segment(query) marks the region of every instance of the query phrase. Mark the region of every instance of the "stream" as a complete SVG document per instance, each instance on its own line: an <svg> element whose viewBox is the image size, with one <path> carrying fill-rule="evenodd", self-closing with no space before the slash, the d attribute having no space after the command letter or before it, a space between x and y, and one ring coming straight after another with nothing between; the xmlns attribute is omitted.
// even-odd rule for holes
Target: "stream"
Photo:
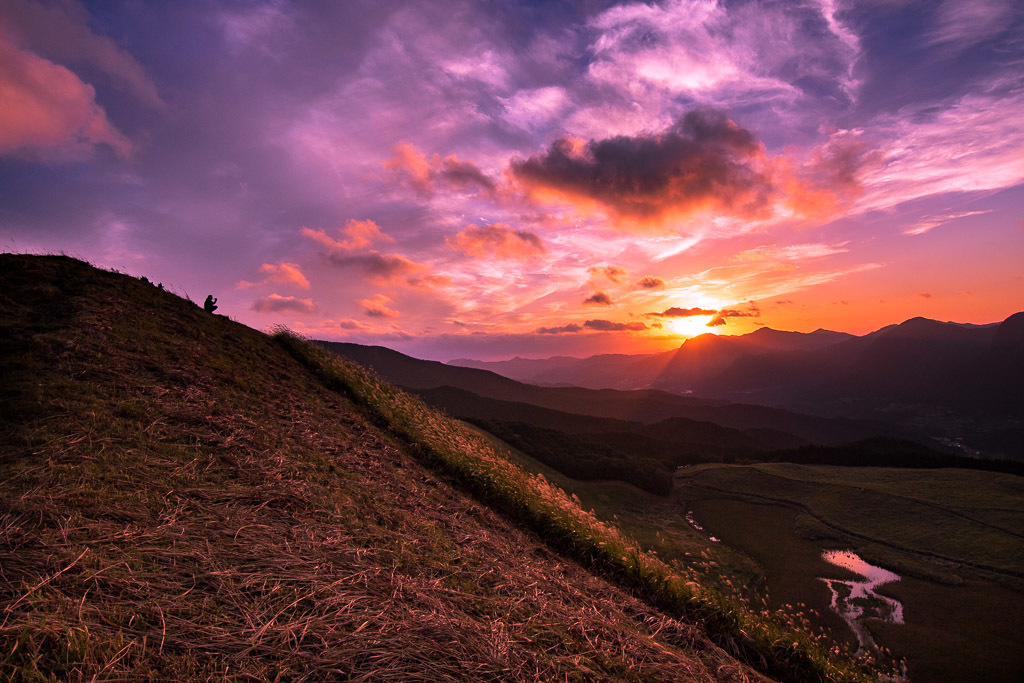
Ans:
<svg viewBox="0 0 1024 683"><path fill-rule="evenodd" d="M863 577L858 580L845 580L821 578L828 586L832 593L831 606L848 624L856 636L860 650L875 648L875 644L862 619L875 618L898 624L904 623L903 614L903 605L898 601L876 593L875 589L884 584L900 580L900 576L885 569L869 564L852 551L823 551L822 558L831 564L851 571Z"/></svg>

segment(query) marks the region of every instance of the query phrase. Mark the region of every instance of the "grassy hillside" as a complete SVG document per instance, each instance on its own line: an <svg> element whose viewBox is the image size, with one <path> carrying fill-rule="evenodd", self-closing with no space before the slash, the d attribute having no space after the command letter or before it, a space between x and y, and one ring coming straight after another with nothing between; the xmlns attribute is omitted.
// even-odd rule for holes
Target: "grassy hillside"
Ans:
<svg viewBox="0 0 1024 683"><path fill-rule="evenodd" d="M749 615L711 589L688 583L619 532L599 522L556 487L519 469L475 434L354 366L341 362L288 333L269 338L128 276L102 272L69 258L0 255L0 541L0 676L5 679L88 678L545 678L748 680L759 676L708 639L770 674L791 680L856 679L863 676L811 641L762 616Z"/></svg>

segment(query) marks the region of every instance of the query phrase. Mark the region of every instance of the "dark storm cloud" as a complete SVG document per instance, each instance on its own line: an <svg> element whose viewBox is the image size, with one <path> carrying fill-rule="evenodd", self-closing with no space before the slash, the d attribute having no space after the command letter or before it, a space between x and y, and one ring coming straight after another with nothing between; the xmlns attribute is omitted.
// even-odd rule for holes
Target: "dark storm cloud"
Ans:
<svg viewBox="0 0 1024 683"><path fill-rule="evenodd" d="M567 137L558 140L544 153L511 162L510 169L514 177L536 196L550 191L567 199L596 203L616 216L643 220L661 218L666 214L685 213L708 206L744 214L755 212L765 204L773 190L768 177L756 168L753 160L761 154L761 146L750 132L729 120L722 111L699 109L688 113L663 133L615 137L583 143Z"/></svg>

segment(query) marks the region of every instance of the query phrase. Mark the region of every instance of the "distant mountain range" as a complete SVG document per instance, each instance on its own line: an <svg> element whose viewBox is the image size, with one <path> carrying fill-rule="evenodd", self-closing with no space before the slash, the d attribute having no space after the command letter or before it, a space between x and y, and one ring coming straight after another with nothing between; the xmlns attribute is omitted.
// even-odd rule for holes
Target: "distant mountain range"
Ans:
<svg viewBox="0 0 1024 683"><path fill-rule="evenodd" d="M653 389L706 399L776 407L820 415L873 419L915 426L946 441L993 454L1024 458L1024 313L1016 313L1000 323L977 325L942 322L919 317L860 336L822 330L811 333L784 332L767 328L742 336L703 335L689 339L677 349L662 354L601 356L579 359L558 357L547 360L515 359L494 363L458 359L451 364L493 370L522 381L545 385L572 385L592 388Z"/></svg>
<svg viewBox="0 0 1024 683"><path fill-rule="evenodd" d="M607 354L583 358L559 356L548 359L515 359L493 362L459 359L449 361L450 365L489 370L513 379L538 385L628 389L655 388L687 393L697 381L712 377L741 356L800 351L816 351L856 337L845 333L822 330L807 334L762 328L750 334L739 336L719 336L710 333L689 339L679 348L668 352L641 355Z"/></svg>
<svg viewBox="0 0 1024 683"><path fill-rule="evenodd" d="M773 430L787 434L787 444L797 441L822 444L841 444L860 439L881 436L928 441L921 430L875 421L808 415L772 407L693 398L659 390L625 390L538 386L516 381L486 370L454 366L434 361L417 359L384 347L337 342L319 341L323 347L372 369L388 381L422 395L431 402L457 415L482 418L501 417L548 426L545 420L539 420L540 408L557 413L551 425L583 424L577 418L624 421L650 425L674 418L710 423L733 430Z"/></svg>
<svg viewBox="0 0 1024 683"><path fill-rule="evenodd" d="M998 324L970 325L915 318L860 336L825 330L809 333L787 332L765 328L740 336L701 335L666 353L638 355L608 354L585 358L513 359L494 363L461 359L446 364L415 359L385 348L323 341L329 349L373 367L388 380L417 391L450 386L493 400L533 405L558 411L652 424L670 418L685 418L739 430L771 429L814 444L838 444L878 436L912 439L934 445L929 436L965 454L1024 459L1024 313L1017 313Z"/></svg>
<svg viewBox="0 0 1024 683"><path fill-rule="evenodd" d="M887 423L883 421L809 415L780 408L696 398L658 390L591 389L576 387L545 387L518 382L489 371L416 359L386 348L324 341L321 346L371 369L389 381L420 395L426 402L456 417L473 423L520 450L578 479L606 478L624 480L654 493L664 494L671 490L672 474L677 467L705 462L784 461L865 466L920 467L1017 467L963 458L963 451L937 442L913 425Z"/></svg>

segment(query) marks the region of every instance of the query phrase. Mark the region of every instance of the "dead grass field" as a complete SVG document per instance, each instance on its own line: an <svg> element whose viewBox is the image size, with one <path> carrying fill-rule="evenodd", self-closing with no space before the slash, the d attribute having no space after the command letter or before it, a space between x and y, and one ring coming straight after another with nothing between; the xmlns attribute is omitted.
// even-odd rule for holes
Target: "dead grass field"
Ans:
<svg viewBox="0 0 1024 683"><path fill-rule="evenodd" d="M450 476L425 466L421 456L337 392L329 390L274 340L132 278L97 271L70 259L2 256L0 262L0 411L5 417L0 435L0 678L7 680L259 679L515 679L758 680L762 677L712 644L700 627L672 618L552 551L543 540L471 498Z"/></svg>

